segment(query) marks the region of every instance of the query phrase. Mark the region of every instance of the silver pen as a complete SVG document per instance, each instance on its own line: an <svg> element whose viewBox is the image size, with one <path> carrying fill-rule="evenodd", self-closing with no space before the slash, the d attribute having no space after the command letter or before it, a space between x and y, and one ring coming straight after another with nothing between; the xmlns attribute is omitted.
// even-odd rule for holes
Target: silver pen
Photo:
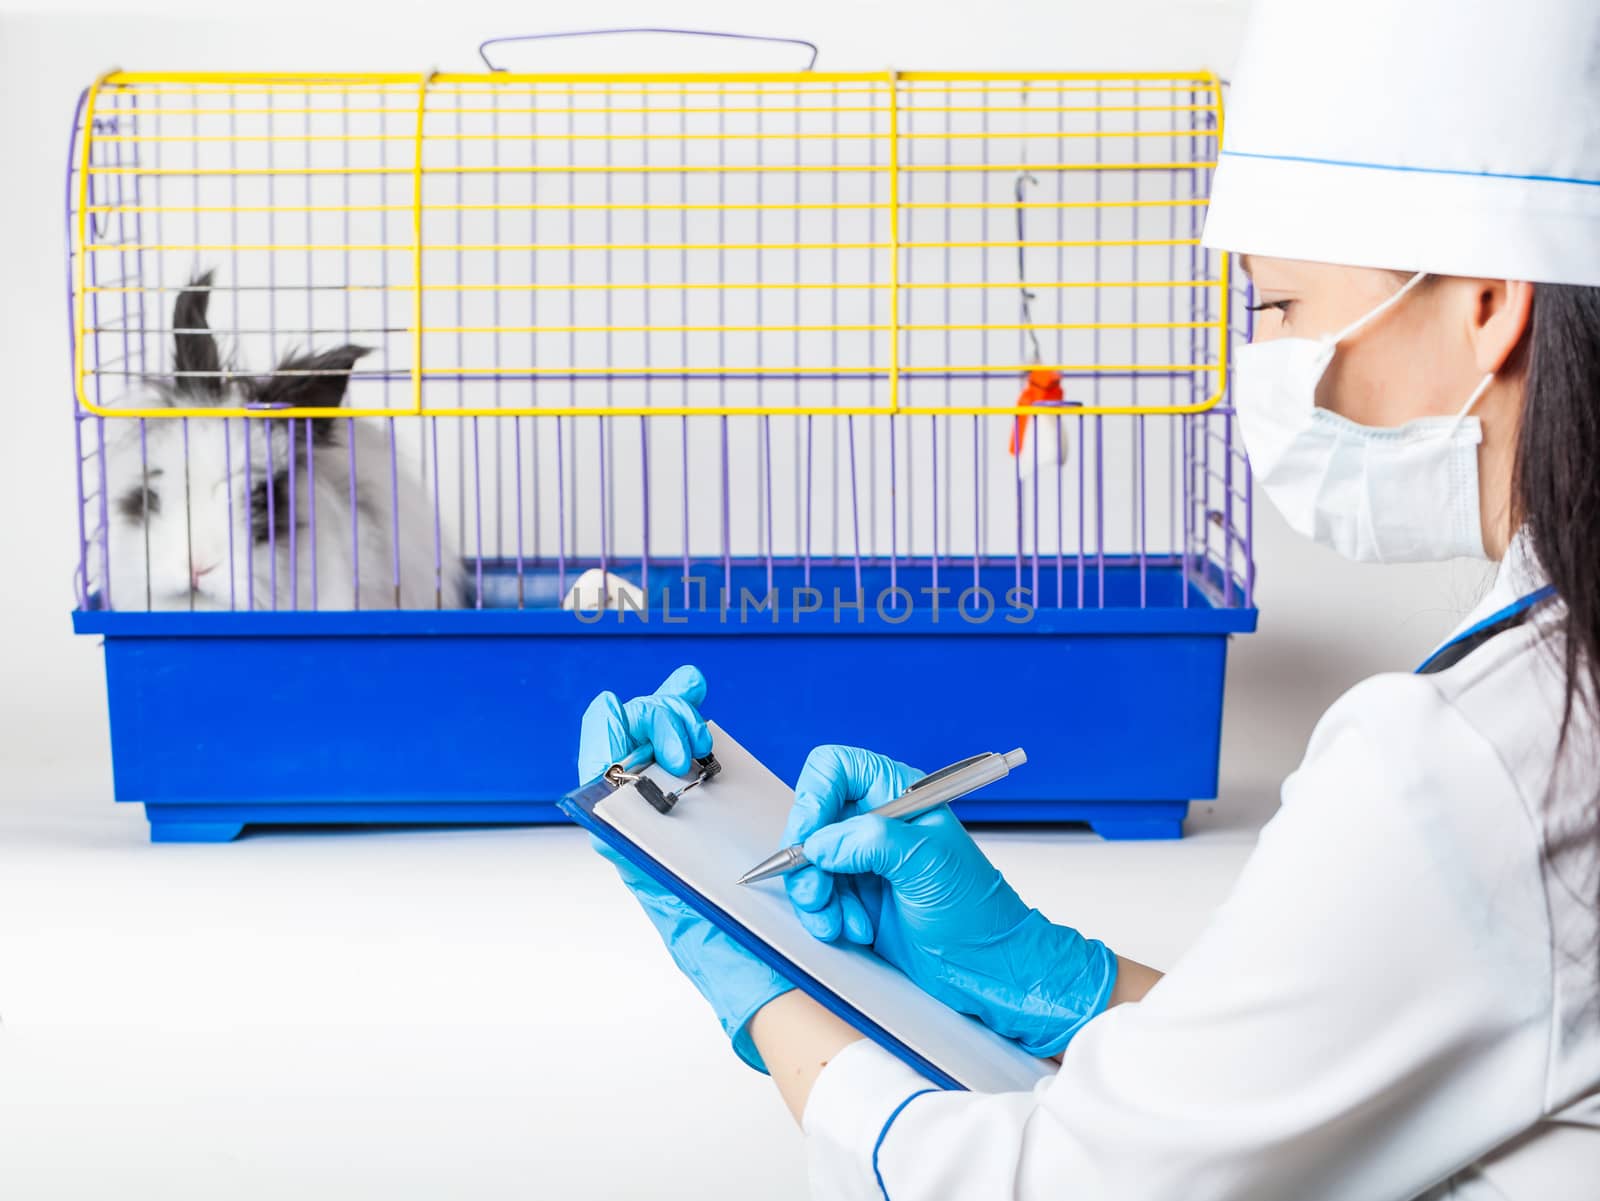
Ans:
<svg viewBox="0 0 1600 1201"><path fill-rule="evenodd" d="M899 797L871 812L886 818L909 818L966 795L1007 775L1010 771L1026 762L1026 755L1020 747L1005 753L986 752L967 758L921 778L908 787ZM809 864L801 846L797 844L778 851L744 874L736 883L745 885L792 872Z"/></svg>

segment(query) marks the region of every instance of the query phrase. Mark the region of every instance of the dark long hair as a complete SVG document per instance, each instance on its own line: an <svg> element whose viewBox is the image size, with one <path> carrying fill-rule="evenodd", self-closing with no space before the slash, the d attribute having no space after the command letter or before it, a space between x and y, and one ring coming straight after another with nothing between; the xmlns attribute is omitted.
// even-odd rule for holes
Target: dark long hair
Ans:
<svg viewBox="0 0 1600 1201"><path fill-rule="evenodd" d="M1565 606L1567 615L1562 651L1567 685L1560 742L1565 742L1576 705L1594 711L1600 686L1600 287L1536 284L1529 328L1521 353L1526 355L1525 397L1513 470L1511 514L1513 528L1525 527L1538 560Z"/></svg>

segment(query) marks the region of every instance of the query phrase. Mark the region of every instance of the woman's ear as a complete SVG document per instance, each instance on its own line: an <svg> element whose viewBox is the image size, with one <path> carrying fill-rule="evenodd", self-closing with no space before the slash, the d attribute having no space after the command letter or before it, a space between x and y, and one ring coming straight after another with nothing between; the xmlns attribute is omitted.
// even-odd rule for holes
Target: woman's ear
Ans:
<svg viewBox="0 0 1600 1201"><path fill-rule="evenodd" d="M1469 337L1473 345L1478 370L1486 375L1501 371L1522 341L1530 325L1534 288L1530 282L1514 280L1480 280L1477 287L1476 301L1470 320Z"/></svg>

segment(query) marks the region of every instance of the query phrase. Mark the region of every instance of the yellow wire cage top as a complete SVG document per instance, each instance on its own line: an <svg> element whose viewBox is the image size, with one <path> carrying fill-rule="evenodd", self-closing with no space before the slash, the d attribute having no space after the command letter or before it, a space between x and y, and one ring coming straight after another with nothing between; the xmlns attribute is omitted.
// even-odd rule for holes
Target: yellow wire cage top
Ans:
<svg viewBox="0 0 1600 1201"><path fill-rule="evenodd" d="M1220 83L1212 73L1136 73L300 74L114 72L89 88L80 117L70 188L76 400L86 411L116 417L322 416L322 409L185 408L141 402L140 384L169 370L174 298L200 272L213 271L211 317L236 373L265 374L284 352L342 339L371 348L353 376L350 405L363 416L989 415L1036 412L1018 402L1019 377L1048 369L1076 414L1193 414L1217 405L1228 373L1228 258L1201 248L1198 235L1222 126Z"/></svg>

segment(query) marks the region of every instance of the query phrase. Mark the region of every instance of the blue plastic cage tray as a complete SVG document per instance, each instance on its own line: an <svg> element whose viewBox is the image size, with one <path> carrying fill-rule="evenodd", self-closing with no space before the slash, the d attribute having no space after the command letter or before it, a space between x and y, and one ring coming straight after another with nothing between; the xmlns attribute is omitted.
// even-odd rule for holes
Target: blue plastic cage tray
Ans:
<svg viewBox="0 0 1600 1201"><path fill-rule="evenodd" d="M706 709L783 778L794 779L813 745L832 742L862 745L929 768L978 751L1025 747L1031 764L955 807L965 820L984 822L1087 822L1106 838L1178 838L1190 801L1216 795L1227 638L1255 628L1255 609L1223 606L1174 563L1091 568L1083 608L1071 563L1058 582L1053 564L1036 579L1025 565L1021 583L1047 604L1028 610L1008 603L1017 573L1010 559L982 566L979 580L993 605L970 595L966 612L956 611L956 594L973 584L973 570L940 569L940 585L952 588L936 612L926 600L932 570L899 564L894 584L919 599L910 609L833 606L834 589L853 599L859 583L851 565L810 567L820 603L799 594L800 567L774 567L775 606L739 608L740 592L767 597L768 566L735 563L727 610L720 609L721 560L696 570L713 584L704 606L681 606L681 577L651 572L652 610L577 614L558 608L556 572L526 574L520 610L511 573L492 568L485 579L485 600L511 604L464 611L154 613L78 610L75 629L104 637L116 799L144 805L153 841L227 841L248 825L562 822L556 801L575 785L579 718L595 692L608 687L624 697L651 691L675 666L696 663L710 680ZM859 588L872 599L891 587L888 567L862 568Z"/></svg>

